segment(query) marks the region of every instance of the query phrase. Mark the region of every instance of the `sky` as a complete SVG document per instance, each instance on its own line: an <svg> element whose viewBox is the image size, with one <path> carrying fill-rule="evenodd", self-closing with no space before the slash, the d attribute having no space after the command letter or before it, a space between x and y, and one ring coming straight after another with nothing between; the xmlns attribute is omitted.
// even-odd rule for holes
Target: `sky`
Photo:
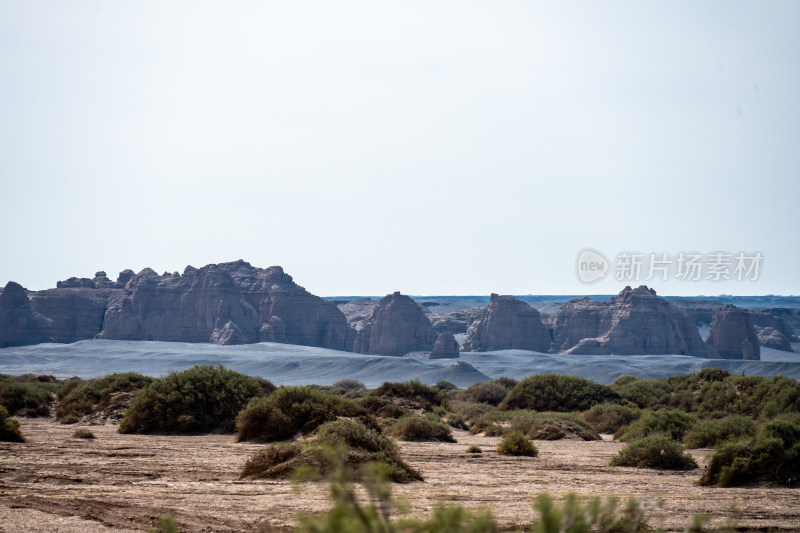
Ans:
<svg viewBox="0 0 800 533"><path fill-rule="evenodd" d="M417 295L533 294L611 294L628 285L648 284L664 295L800 294L798 232L800 221L800 2L792 1L475 2L471 1L336 2L280 1L0 1L0 287L11 279L34 291L54 286L58 280L149 267L163 273L243 258L258 267L281 265L301 286L318 295L382 295L396 290ZM757 277L686 280L674 276L617 278L617 257L631 251L675 260L680 253L762 256ZM587 285L578 276L577 257L586 247L600 252L609 261L607 277Z"/></svg>

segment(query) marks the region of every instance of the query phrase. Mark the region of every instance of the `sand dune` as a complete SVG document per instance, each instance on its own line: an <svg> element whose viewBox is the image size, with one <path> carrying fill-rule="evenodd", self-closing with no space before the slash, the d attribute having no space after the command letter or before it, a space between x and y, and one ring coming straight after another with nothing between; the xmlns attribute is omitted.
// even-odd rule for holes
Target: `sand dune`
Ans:
<svg viewBox="0 0 800 533"><path fill-rule="evenodd" d="M581 376L607 383L623 373L652 378L695 372L707 366L723 368L731 372L769 376L778 375L800 378L800 355L765 349L761 361L716 360L677 355L623 356L600 356L545 354L521 350L463 353L459 359L431 360L424 353L414 353L403 357L369 356L319 348L273 343L264 343L234 346L146 341L87 340L71 344L48 344L0 349L0 374L44 373L63 378L74 376L85 378L96 377L115 372L132 371L157 376L199 364L221 364L238 371L267 378L278 384L330 384L342 378L358 379L371 388L387 381L418 379L426 383L434 383L443 379L462 387L487 379L502 376L518 378L537 373L555 373Z"/></svg>

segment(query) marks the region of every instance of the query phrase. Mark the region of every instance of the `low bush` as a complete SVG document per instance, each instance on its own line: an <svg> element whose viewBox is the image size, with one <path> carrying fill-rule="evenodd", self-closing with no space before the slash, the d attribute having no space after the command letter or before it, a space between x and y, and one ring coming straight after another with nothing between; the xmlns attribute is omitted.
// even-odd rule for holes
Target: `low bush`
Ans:
<svg viewBox="0 0 800 533"><path fill-rule="evenodd" d="M446 423L452 427L457 429L468 430L469 426L463 416L457 413L449 413L446 417Z"/></svg>
<svg viewBox="0 0 800 533"><path fill-rule="evenodd" d="M153 378L130 372L113 374L100 378L83 381L70 382L61 392L59 405L56 411L56 419L62 423L75 423L85 416L93 414L99 411L109 409L117 412L117 416L121 417L129 407L132 400L132 394L153 382ZM129 393L120 402L114 401L119 397L119 393Z"/></svg>
<svg viewBox="0 0 800 533"><path fill-rule="evenodd" d="M507 433L497 446L497 452L502 455L525 456L536 457L539 451L526 435L518 431Z"/></svg>
<svg viewBox="0 0 800 533"><path fill-rule="evenodd" d="M740 439L754 436L757 428L756 424L749 418L738 415L732 415L718 420L698 420L685 435L683 440L685 445L691 448L712 447L716 446L732 439Z"/></svg>
<svg viewBox="0 0 800 533"><path fill-rule="evenodd" d="M12 376L0 375L0 403L13 415L33 417L38 416L49 416L50 412L49 404L53 401L57 392L63 387L63 383L56 380L53 376L27 374L19 376Z"/></svg>
<svg viewBox="0 0 800 533"><path fill-rule="evenodd" d="M667 434L653 433L643 438L630 443L617 454L610 462L610 466L632 466L640 468L686 469L697 468L697 464L680 443L672 439Z"/></svg>
<svg viewBox="0 0 800 533"><path fill-rule="evenodd" d="M510 378L502 377L496 379L480 382L472 385L457 395L457 399L465 402L474 403L481 403L493 406L498 406L505 398L509 392L518 382Z"/></svg>
<svg viewBox="0 0 800 533"><path fill-rule="evenodd" d="M368 428L356 420L341 418L324 424L306 441L299 443L281 443L268 445L248 460L241 474L241 478L284 478L293 474L303 467L312 467L324 474L330 466L328 461L332 452L344 454L343 461L358 474L359 466L371 463L377 463L382 465L389 479L398 482L422 480L421 474L401 460L396 444L375 430Z"/></svg>
<svg viewBox="0 0 800 533"><path fill-rule="evenodd" d="M298 433L307 434L326 422L332 421L341 416L354 417L366 415L366 411L356 402L337 395L306 386L299 387L281 387L268 396L255 398L248 403L246 409L240 412L236 421L238 442L253 440L265 442L272 442L289 439Z"/></svg>
<svg viewBox="0 0 800 533"><path fill-rule="evenodd" d="M472 454L481 454L482 450L479 446L475 445L471 445L467 448L466 452Z"/></svg>
<svg viewBox="0 0 800 533"><path fill-rule="evenodd" d="M407 441L418 441L422 440L429 441L456 442L448 425L442 422L433 415L423 416L407 415L400 418L394 423L388 426L386 430L388 434Z"/></svg>
<svg viewBox="0 0 800 533"><path fill-rule="evenodd" d="M592 430L588 423L575 413L545 412L537 412L526 410L516 411L490 411L481 416L472 425L470 431L473 435L482 432L489 436L501 436L514 431L522 432L532 438L542 440L555 440L563 438L579 438L583 440L599 440L600 436Z"/></svg>
<svg viewBox="0 0 800 533"><path fill-rule="evenodd" d="M681 441L686 433L697 421L697 417L677 409L660 409L656 411L645 410L640 417L627 426L620 429L615 436L621 440L629 442L643 438L653 433L660 433L668 435L673 440Z"/></svg>
<svg viewBox="0 0 800 533"><path fill-rule="evenodd" d="M700 481L700 485L710 485L727 486L757 482L775 482L793 486L800 480L800 415L792 413L780 416L764 424L754 437L741 442L730 441L719 446L710 459L709 465Z"/></svg>
<svg viewBox="0 0 800 533"><path fill-rule="evenodd" d="M609 533L620 533L624 532L633 533L651 531L647 523L644 510L640 502L633 498L629 499L624 508L618 510L618 499L610 498L603 502L598 498L594 498L583 504L575 493L568 493L562 506L555 505L552 497L546 493L538 495L533 508L540 513L539 520L534 528L532 533L582 533L592 531L599 531Z"/></svg>
<svg viewBox="0 0 800 533"><path fill-rule="evenodd" d="M641 412L639 408L612 403L604 403L596 405L590 409L582 413L583 419L587 421L592 429L598 433L615 433L622 427L629 424L641 416Z"/></svg>
<svg viewBox="0 0 800 533"><path fill-rule="evenodd" d="M448 381L444 380L441 380L434 385L436 389L445 394L453 393L453 392L458 390L458 386Z"/></svg>
<svg viewBox="0 0 800 533"><path fill-rule="evenodd" d="M451 412L460 416L470 425L487 412L494 411L495 408L487 404L462 402L457 400L450 400L449 405Z"/></svg>
<svg viewBox="0 0 800 533"><path fill-rule="evenodd" d="M271 387L270 383L219 366L199 365L178 373L173 372L161 379L155 380L137 392L131 407L122 420L119 431L123 433L199 433L217 430L230 431L234 429L237 415L251 399L263 396Z"/></svg>
<svg viewBox="0 0 800 533"><path fill-rule="evenodd" d="M800 384L796 380L780 376L769 379L759 376L747 376L729 375L722 380L706 381L699 384L696 392L693 410L703 417L719 418L728 414L738 414L755 419L768 420L782 414L800 411Z"/></svg>
<svg viewBox="0 0 800 533"><path fill-rule="evenodd" d="M4 406L0 405L0 441L9 442L26 442L20 431L20 422L10 417L8 411Z"/></svg>
<svg viewBox="0 0 800 533"><path fill-rule="evenodd" d="M86 428L78 428L73 434L73 438L88 439L94 439L96 438L92 431Z"/></svg>
<svg viewBox="0 0 800 533"><path fill-rule="evenodd" d="M366 388L363 382L353 379L343 379L336 382L332 385L332 389L339 389L346 392L349 392L361 390L365 390Z"/></svg>
<svg viewBox="0 0 800 533"><path fill-rule="evenodd" d="M379 387L373 390L364 398L365 402L364 405L369 409L368 405L376 405L384 406L388 403L395 403L406 409L418 409L431 410L433 406L442 405L444 398L441 391L437 388L426 385L417 380L397 383L385 382ZM370 404L369 399L380 400L374 404Z"/></svg>
<svg viewBox="0 0 800 533"><path fill-rule="evenodd" d="M670 398L688 376L684 375L661 379L644 379L629 375L623 375L615 379L610 387L622 400L642 409L652 409L663 408L670 405Z"/></svg>
<svg viewBox="0 0 800 533"><path fill-rule="evenodd" d="M562 412L583 411L597 404L618 398L610 387L583 378L571 376L550 374L542 374L527 377L514 386L499 406L499 410L508 410L525 409L537 411L555 411Z"/></svg>

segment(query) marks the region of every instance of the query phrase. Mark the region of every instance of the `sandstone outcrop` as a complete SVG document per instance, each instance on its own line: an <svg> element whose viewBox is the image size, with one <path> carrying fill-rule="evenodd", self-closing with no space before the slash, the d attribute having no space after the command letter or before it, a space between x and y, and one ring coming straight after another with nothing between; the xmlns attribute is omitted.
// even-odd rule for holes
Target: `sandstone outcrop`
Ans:
<svg viewBox="0 0 800 533"><path fill-rule="evenodd" d="M43 290L31 294L31 306L38 312L52 320L50 332L53 342L64 343L70 343L93 338L101 332L106 311L110 302L123 297L125 293L122 289L105 289L69 287Z"/></svg>
<svg viewBox="0 0 800 533"><path fill-rule="evenodd" d="M434 341L434 333L430 322L420 306L409 297L396 292L381 299L375 307L370 317L365 321L355 340L353 351L357 353L401 356L413 351L431 351Z"/></svg>
<svg viewBox="0 0 800 533"><path fill-rule="evenodd" d="M254 267L242 260L199 268L187 267L182 275L176 273L160 276L148 268L130 278L125 287L125 297L112 303L106 313L102 339L142 339L195 342L247 343L272 341L350 351L355 334L335 305L307 292L278 266L262 269Z"/></svg>
<svg viewBox="0 0 800 533"><path fill-rule="evenodd" d="M438 335L434 343L433 348L430 354L430 359L447 358L455 358L459 357L459 346L453 334L448 332L443 332Z"/></svg>
<svg viewBox="0 0 800 533"><path fill-rule="evenodd" d="M634 289L626 286L618 295L605 302L598 302L585 298L568 302L561 307L552 320L554 331L554 350L572 354L619 355L680 354L701 357L717 357L715 350L703 342L694 323L684 311L656 295L655 291L644 286Z"/></svg>
<svg viewBox="0 0 800 533"><path fill-rule="evenodd" d="M434 315L431 319L432 326L435 332L439 333L448 332L454 334L466 333L467 329L472 322L468 315L468 311L454 311L439 315Z"/></svg>
<svg viewBox="0 0 800 533"><path fill-rule="evenodd" d="M22 286L12 281L8 283L0 294L0 347L16 346L48 342L52 340L50 330L54 322L32 308L26 291Z"/></svg>
<svg viewBox="0 0 800 533"><path fill-rule="evenodd" d="M748 310L728 304L718 311L712 324L711 330L705 342L713 347L722 358L731 359L760 360L760 343L756 334L751 314Z"/></svg>
<svg viewBox="0 0 800 533"><path fill-rule="evenodd" d="M786 316L782 316L778 314L785 310L778 310L766 309L768 310L751 311L751 315L754 325L758 332L758 328L773 328L789 342L800 342L794 328Z"/></svg>
<svg viewBox="0 0 800 533"><path fill-rule="evenodd" d="M762 347L774 349L793 353L795 351L792 346L790 340L780 331L772 327L755 327L759 343Z"/></svg>
<svg viewBox="0 0 800 533"><path fill-rule="evenodd" d="M0 316L0 343L31 344L45 341L70 342L97 337L124 340L151 340L231 344L273 341L350 351L356 334L335 305L307 292L279 267L256 268L241 260L201 268L187 267L182 275L176 272L159 275L149 267L136 274L129 270L122 271L115 283L101 270L92 278L73 278L59 282L57 288L33 293L29 298L18 284L10 284L2 294L3 302Z"/></svg>
<svg viewBox="0 0 800 533"><path fill-rule="evenodd" d="M503 296L492 294L484 315L469 326L463 347L464 351L488 351L510 349L519 349L543 352L549 351L552 340L550 333L543 324L539 312L526 303L510 296Z"/></svg>

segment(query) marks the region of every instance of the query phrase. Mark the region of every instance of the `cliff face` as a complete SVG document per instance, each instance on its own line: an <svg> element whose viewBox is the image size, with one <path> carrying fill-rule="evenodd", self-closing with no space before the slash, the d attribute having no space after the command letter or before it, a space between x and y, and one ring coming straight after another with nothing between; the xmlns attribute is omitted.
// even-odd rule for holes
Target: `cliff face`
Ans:
<svg viewBox="0 0 800 533"><path fill-rule="evenodd" d="M711 330L706 340L709 345L713 346L722 358L733 359L760 360L760 346L758 337L755 330L752 317L749 311L729 304L718 311L712 324Z"/></svg>
<svg viewBox="0 0 800 533"><path fill-rule="evenodd" d="M159 275L149 268L136 274L126 269L114 283L99 271L94 278L71 278L58 284L58 288L34 293L29 300L23 288L11 284L0 295L0 339L5 345L30 344L47 341L70 342L94 337L125 340L152 340L230 344L274 341L351 351L355 332L335 305L307 292L279 267L255 268L243 260L200 268L187 267L182 275L176 273Z"/></svg>
<svg viewBox="0 0 800 533"><path fill-rule="evenodd" d="M644 354L678 354L702 357L717 357L715 350L703 342L695 325L686 313L656 295L655 291L642 286L636 289L626 288L615 297L606 302L595 302L586 298L569 302L560 308L553 318L555 351L578 354L614 354L623 355Z"/></svg>
<svg viewBox="0 0 800 533"><path fill-rule="evenodd" d="M509 349L520 349L547 352L551 345L551 337L549 332L545 327L538 312L526 303L510 296L502 296L493 293L484 315L469 326L464 343L464 351L487 351Z"/></svg>
<svg viewBox="0 0 800 533"><path fill-rule="evenodd" d="M453 334L448 332L442 332L444 333L439 333L433 346L430 356L431 359L446 358L459 358L459 346Z"/></svg>
<svg viewBox="0 0 800 533"><path fill-rule="evenodd" d="M414 351L430 351L433 347L435 336L431 323L417 303L408 296L396 292L381 299L373 310L372 314L364 323L355 340L353 351L357 353L401 356Z"/></svg>
<svg viewBox="0 0 800 533"><path fill-rule="evenodd" d="M174 274L160 276L148 268L131 278L125 288L126 296L113 302L106 313L101 338L114 339L143 339L190 342L246 343L273 341L350 351L355 334L338 308L298 286L281 267L255 268L243 260L200 268L187 267L182 275Z"/></svg>
<svg viewBox="0 0 800 533"><path fill-rule="evenodd" d="M15 282L8 282L4 289L0 294L0 347L16 346L48 342L52 340L51 333L53 321L38 312L32 307L25 289Z"/></svg>

